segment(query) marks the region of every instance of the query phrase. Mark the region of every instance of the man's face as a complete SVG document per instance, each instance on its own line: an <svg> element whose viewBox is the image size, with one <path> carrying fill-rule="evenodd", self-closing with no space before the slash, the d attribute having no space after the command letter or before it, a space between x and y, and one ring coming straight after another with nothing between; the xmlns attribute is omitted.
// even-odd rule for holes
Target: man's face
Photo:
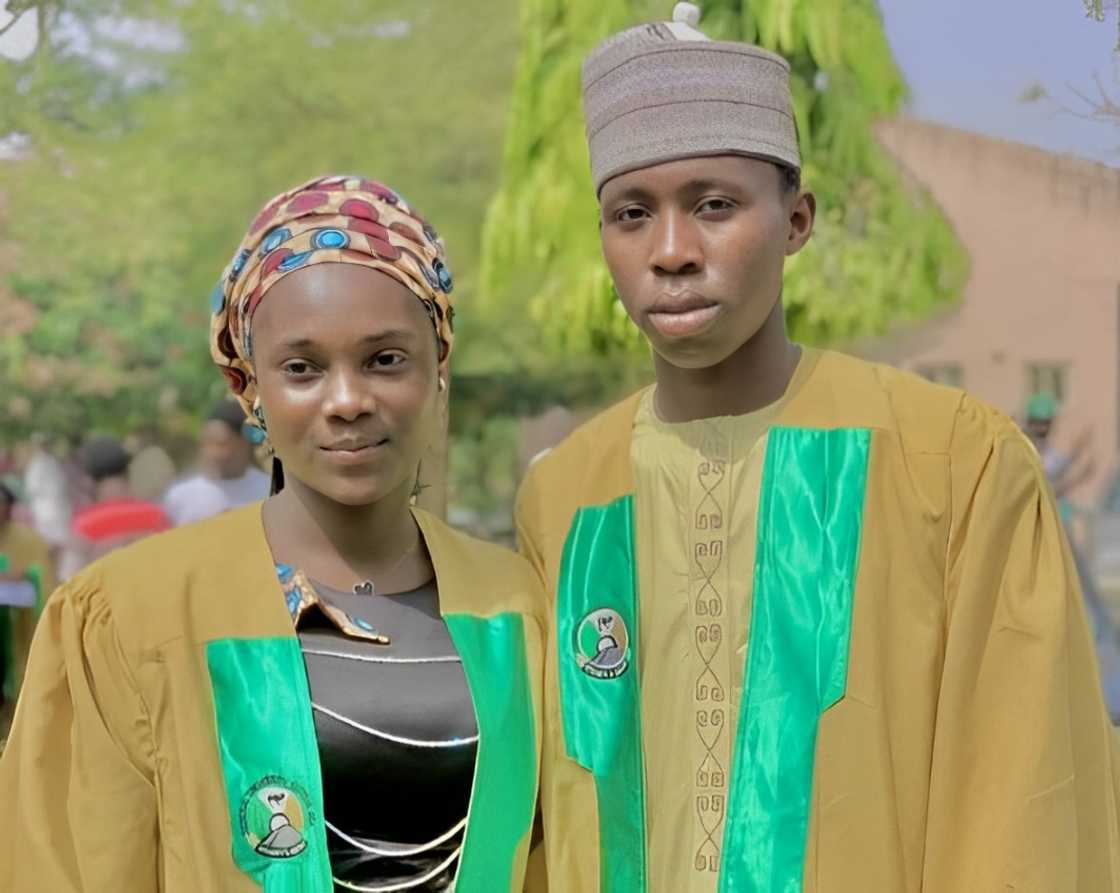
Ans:
<svg viewBox="0 0 1120 893"><path fill-rule="evenodd" d="M1040 443L1046 441L1050 434L1052 427L1052 420L1039 418L1028 418L1026 426L1029 437L1036 442Z"/></svg>
<svg viewBox="0 0 1120 893"><path fill-rule="evenodd" d="M785 257L799 251L811 234L815 203L811 194L787 191L779 168L763 160L727 155L672 161L624 174L607 181L600 195L602 248L616 288L626 310L662 358L679 368L700 369L720 364L758 332L780 296Z"/></svg>
<svg viewBox="0 0 1120 893"><path fill-rule="evenodd" d="M210 420L202 428L200 439L200 453L201 463L207 474L220 479L234 479L243 476L251 461L252 446L241 434L232 430L228 424L218 420Z"/></svg>

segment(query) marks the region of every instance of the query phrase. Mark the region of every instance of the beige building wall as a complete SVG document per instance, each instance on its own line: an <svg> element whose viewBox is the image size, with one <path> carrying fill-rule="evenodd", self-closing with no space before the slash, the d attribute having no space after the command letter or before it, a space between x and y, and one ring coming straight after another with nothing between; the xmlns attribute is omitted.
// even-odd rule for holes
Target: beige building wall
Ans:
<svg viewBox="0 0 1120 893"><path fill-rule="evenodd" d="M1120 454L1120 169L909 119L884 123L879 137L911 176L928 189L945 212L971 256L971 275L960 304L939 320L879 344L872 353L906 368L950 379L959 370L963 387L1018 419L1033 386L1031 366L1046 366L1039 374L1065 391L1057 442L1070 442L1088 427L1098 471L1090 485L1077 494L1082 500L1093 497Z"/></svg>

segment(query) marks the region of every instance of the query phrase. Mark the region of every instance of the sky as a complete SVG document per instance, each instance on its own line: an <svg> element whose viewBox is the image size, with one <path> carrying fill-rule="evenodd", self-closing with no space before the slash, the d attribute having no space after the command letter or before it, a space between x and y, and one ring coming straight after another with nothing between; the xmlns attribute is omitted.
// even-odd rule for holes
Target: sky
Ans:
<svg viewBox="0 0 1120 893"><path fill-rule="evenodd" d="M1120 35L1117 22L1120 12L1112 10L1104 23L1085 18L1081 0L879 0L889 39L911 91L911 113L917 117L1120 166L1120 123L1108 125L1084 121L1063 111L1060 104L1079 108L1069 86L1093 91L1093 73L1098 73L1120 102L1120 56L1114 52ZM1018 97L1033 83L1042 84L1059 102L1023 103Z"/></svg>
<svg viewBox="0 0 1120 893"><path fill-rule="evenodd" d="M1082 121L1061 107L1080 107L1069 86L1092 91L1094 73L1100 76L1120 102L1120 55L1114 51L1120 38L1119 11L1113 10L1104 24L1085 17L1081 0L879 0L891 45L911 90L910 112L919 118L1120 166L1120 124L1109 125ZM22 56L32 50L34 38L33 15L28 14L0 40L0 55ZM1031 84L1042 84L1055 99L1027 104L1019 99ZM0 28L9 19L0 11Z"/></svg>

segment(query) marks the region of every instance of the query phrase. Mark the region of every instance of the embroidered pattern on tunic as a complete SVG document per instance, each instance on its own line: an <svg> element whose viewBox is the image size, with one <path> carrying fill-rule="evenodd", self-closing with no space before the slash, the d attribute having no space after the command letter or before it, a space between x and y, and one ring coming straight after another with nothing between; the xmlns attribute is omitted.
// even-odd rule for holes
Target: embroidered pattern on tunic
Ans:
<svg viewBox="0 0 1120 893"><path fill-rule="evenodd" d="M728 725L729 688L727 646L727 609L725 588L726 512L729 443L713 430L701 445L702 460L698 465L690 496L692 506L690 532L692 563L689 577L691 622L697 675L693 695L696 742L693 751L695 764L694 793L695 812L693 868L700 873L719 873L722 839L726 813L730 748Z"/></svg>

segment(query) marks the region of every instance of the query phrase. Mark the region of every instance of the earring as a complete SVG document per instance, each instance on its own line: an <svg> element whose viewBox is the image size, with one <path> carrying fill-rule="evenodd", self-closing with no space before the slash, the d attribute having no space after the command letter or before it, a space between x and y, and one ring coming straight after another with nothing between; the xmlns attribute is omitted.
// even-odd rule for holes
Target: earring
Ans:
<svg viewBox="0 0 1120 893"><path fill-rule="evenodd" d="M439 376L438 381L438 390L442 392L446 390L446 382L443 376Z"/></svg>

